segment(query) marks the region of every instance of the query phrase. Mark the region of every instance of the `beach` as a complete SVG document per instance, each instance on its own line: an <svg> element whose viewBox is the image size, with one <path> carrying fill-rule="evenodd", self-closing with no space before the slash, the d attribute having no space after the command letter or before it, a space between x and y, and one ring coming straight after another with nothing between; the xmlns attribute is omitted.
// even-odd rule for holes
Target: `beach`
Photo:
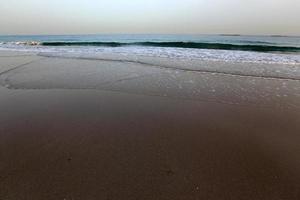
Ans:
<svg viewBox="0 0 300 200"><path fill-rule="evenodd" d="M300 74L291 72L299 66L291 67L285 72L281 64L234 63L235 68L231 69L221 66L232 66L231 62L209 61L193 63L175 62L166 58L135 58L137 62L121 59L116 61L109 55L100 59L71 56L60 56L30 52L0 51L0 200L45 199L50 200L105 199L109 200L122 199L185 199L239 200L270 199L300 199ZM258 67L262 71L248 69Z"/></svg>

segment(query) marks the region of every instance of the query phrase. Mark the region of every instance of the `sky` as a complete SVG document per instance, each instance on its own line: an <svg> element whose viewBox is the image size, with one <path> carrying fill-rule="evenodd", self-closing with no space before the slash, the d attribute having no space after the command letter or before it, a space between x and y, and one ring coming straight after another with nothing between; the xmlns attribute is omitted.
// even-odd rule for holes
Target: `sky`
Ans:
<svg viewBox="0 0 300 200"><path fill-rule="evenodd" d="M300 0L0 0L0 34L4 35L11 34L93 34L128 33L137 34L141 33L160 34L236 34L259 35L279 34L282 35L300 35Z"/></svg>

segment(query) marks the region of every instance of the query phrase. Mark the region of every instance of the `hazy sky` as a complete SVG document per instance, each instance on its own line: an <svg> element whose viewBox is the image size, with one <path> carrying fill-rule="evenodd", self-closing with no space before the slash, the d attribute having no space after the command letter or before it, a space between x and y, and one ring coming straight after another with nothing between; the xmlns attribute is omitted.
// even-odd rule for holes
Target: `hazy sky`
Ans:
<svg viewBox="0 0 300 200"><path fill-rule="evenodd" d="M190 34L213 33L211 34L224 33L255 34L281 34L300 35L300 0L0 0L0 34L63 34L108 33L186 33Z"/></svg>

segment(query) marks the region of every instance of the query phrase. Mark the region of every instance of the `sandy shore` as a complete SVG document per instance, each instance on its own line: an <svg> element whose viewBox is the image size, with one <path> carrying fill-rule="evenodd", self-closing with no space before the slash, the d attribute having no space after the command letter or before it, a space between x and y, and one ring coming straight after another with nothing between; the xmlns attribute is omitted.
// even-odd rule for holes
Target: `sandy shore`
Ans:
<svg viewBox="0 0 300 200"><path fill-rule="evenodd" d="M300 199L300 81L289 79L240 76L221 73L197 72L143 65L139 63L81 59L45 57L27 53L1 51L0 56L0 200L7 200L48 200L139 199L147 200L151 199L211 199L216 200L267 199Z"/></svg>

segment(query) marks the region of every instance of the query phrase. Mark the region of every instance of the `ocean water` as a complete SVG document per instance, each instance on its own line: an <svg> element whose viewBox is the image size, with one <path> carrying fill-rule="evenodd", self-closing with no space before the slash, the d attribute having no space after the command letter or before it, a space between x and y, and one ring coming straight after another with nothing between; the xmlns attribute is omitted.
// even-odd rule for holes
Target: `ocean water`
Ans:
<svg viewBox="0 0 300 200"><path fill-rule="evenodd" d="M37 35L35 36L0 36L0 49L5 50L13 50L31 52L36 52L42 54L57 56L72 56L90 58L101 58L101 55L110 55L126 57L131 57L138 56L147 57L166 58L182 60L219 61L232 62L255 63L267 64L300 65L300 37L274 36L253 36L231 35Z"/></svg>

